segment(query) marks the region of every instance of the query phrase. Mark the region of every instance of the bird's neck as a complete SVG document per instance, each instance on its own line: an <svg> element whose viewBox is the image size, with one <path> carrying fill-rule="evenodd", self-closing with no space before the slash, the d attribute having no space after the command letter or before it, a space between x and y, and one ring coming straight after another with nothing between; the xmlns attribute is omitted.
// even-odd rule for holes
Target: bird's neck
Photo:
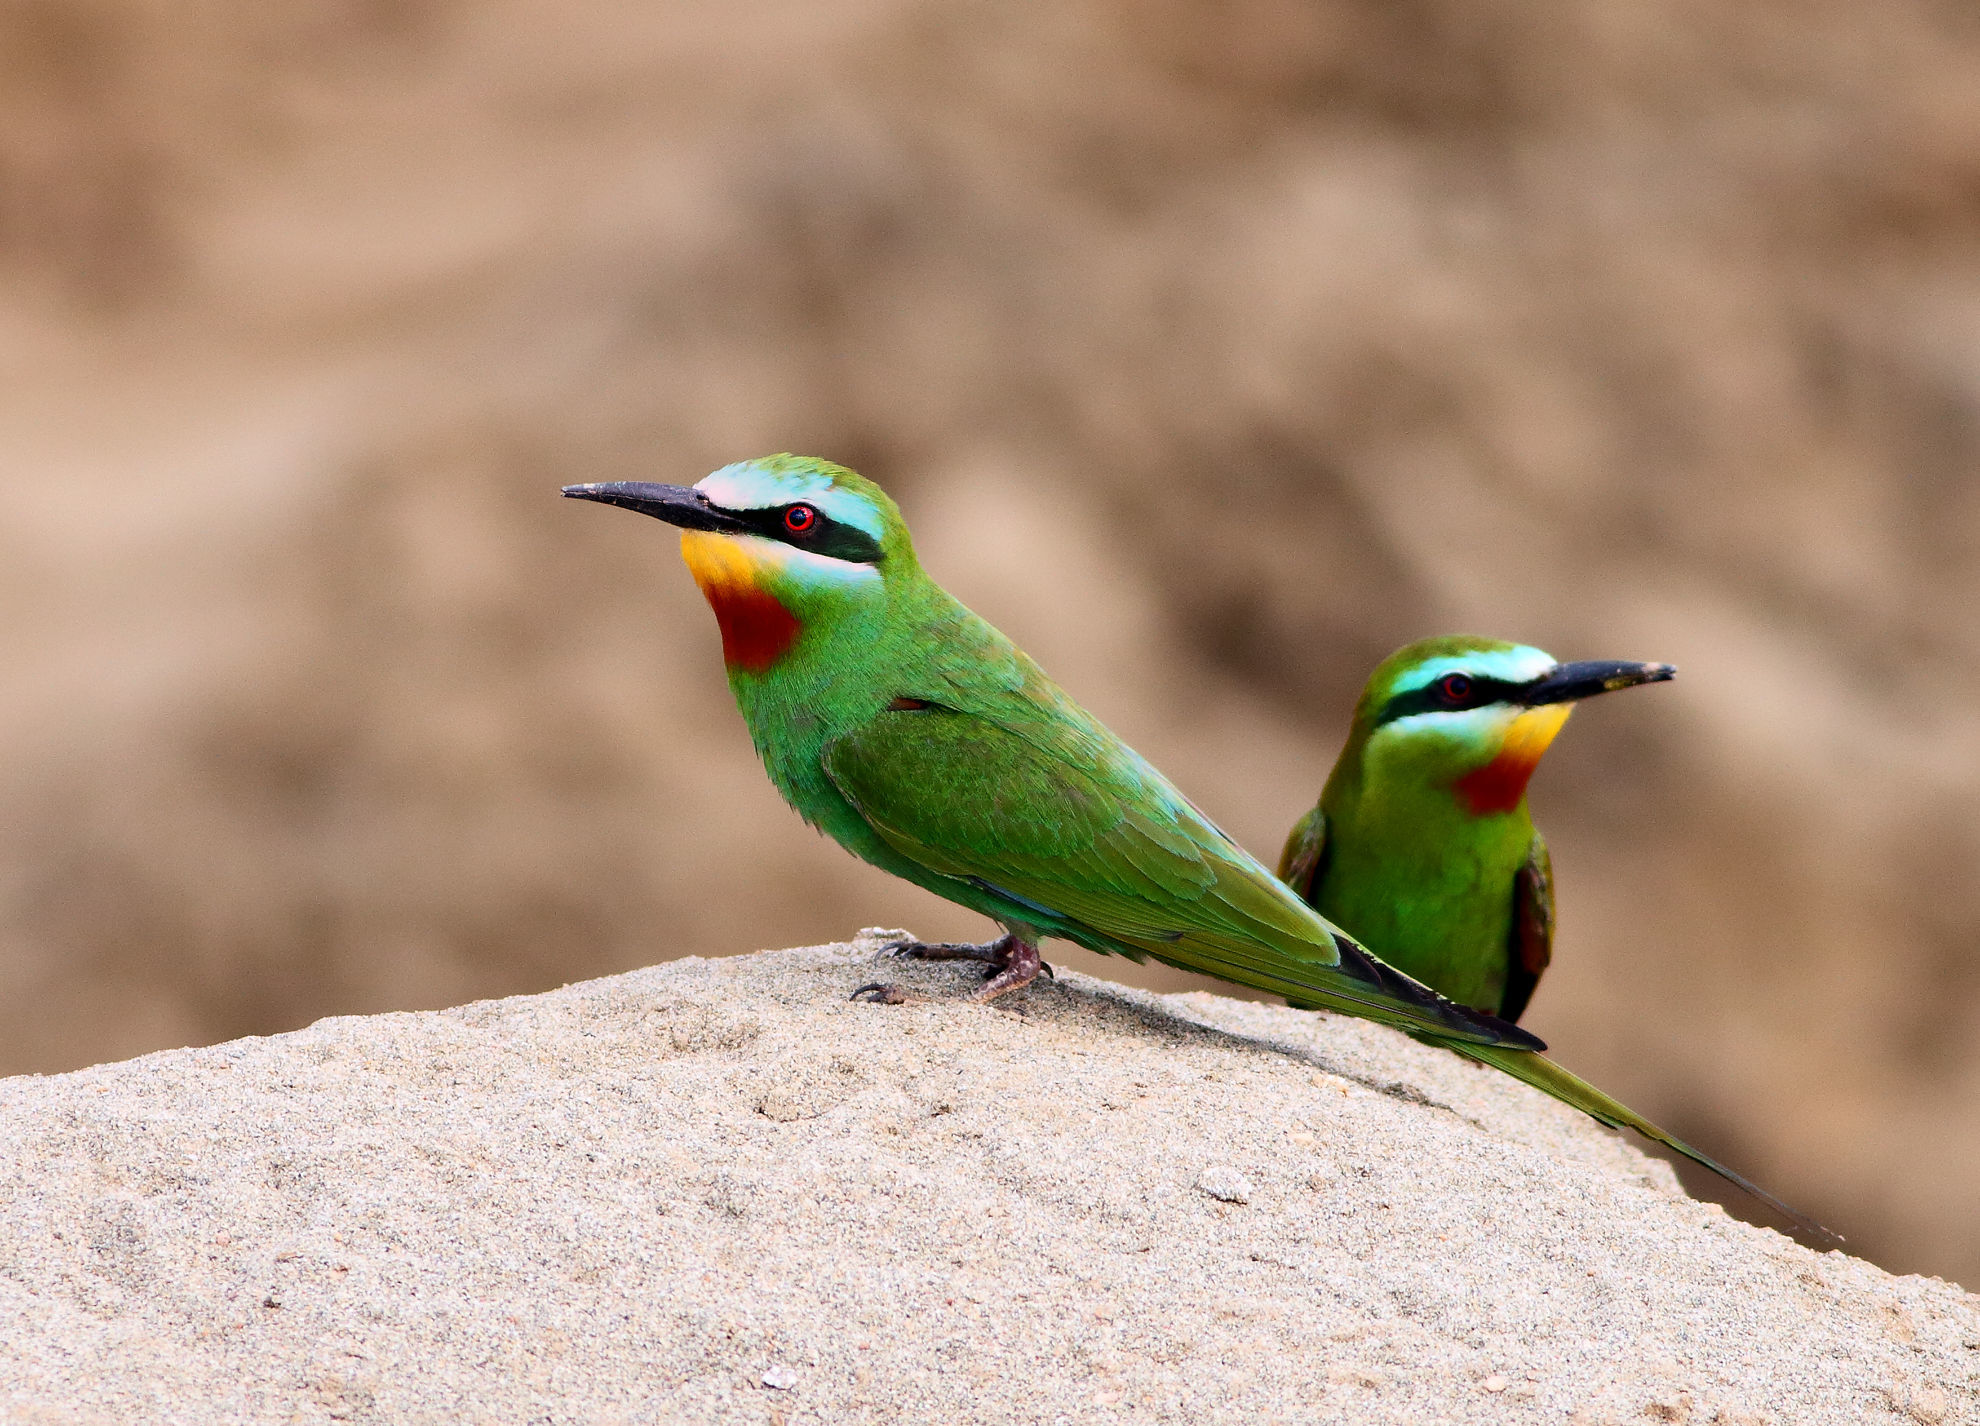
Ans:
<svg viewBox="0 0 1980 1426"><path fill-rule="evenodd" d="M759 673L731 663L728 679L757 751L775 787L802 816L870 861L887 867L895 858L827 776L822 758L829 743L884 715L893 701L904 697L968 708L982 695L1018 691L1037 671L994 629L916 571L910 579L890 574L886 598L832 617L806 619L800 635L783 656Z"/></svg>
<svg viewBox="0 0 1980 1426"><path fill-rule="evenodd" d="M955 625L976 619L917 570L891 575L880 597L851 600L796 600L794 609L777 604L780 613L760 610L737 601L715 611L723 626L725 655L782 642L773 658L728 658L729 681L759 748L797 747L808 757L828 740L862 724L899 696L929 697L938 692L930 671L944 662L956 640ZM785 639L783 619L791 620L792 633Z"/></svg>
<svg viewBox="0 0 1980 1426"><path fill-rule="evenodd" d="M1349 746L1327 782L1321 801L1331 841L1352 842L1373 854L1403 862L1422 859L1434 861L1464 849L1503 843L1523 848L1533 832L1524 790L1538 757L1512 763L1501 754L1481 766L1456 776L1392 762L1369 768L1362 746Z"/></svg>

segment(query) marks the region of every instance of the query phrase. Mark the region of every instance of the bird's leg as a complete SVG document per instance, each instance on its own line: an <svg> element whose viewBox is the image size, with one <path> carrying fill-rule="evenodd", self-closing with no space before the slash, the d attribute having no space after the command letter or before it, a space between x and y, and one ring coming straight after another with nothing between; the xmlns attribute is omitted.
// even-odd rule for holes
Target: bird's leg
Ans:
<svg viewBox="0 0 1980 1426"><path fill-rule="evenodd" d="M930 960L981 960L992 966L985 979L991 979L1006 968L1010 961L1012 945L1020 943L1020 938L1008 935L999 939L983 943L928 943L910 939L897 939L882 945L875 957L892 956ZM1050 978L1056 978L1056 972L1050 964L1040 961L1038 966Z"/></svg>
<svg viewBox="0 0 1980 1426"><path fill-rule="evenodd" d="M1001 969L1007 937L984 943L928 943L910 939L893 940L881 946L874 959L889 956L929 960L981 960Z"/></svg>
<svg viewBox="0 0 1980 1426"><path fill-rule="evenodd" d="M1042 970L1051 976L1052 968L1041 960L1035 943L1017 934L1008 934L998 940L984 944L895 941L883 947L880 953L930 960L983 960L990 965L985 984L971 997L974 1001L985 1002L1030 983ZM874 1003L901 1004L926 998L897 985L877 982L861 986L851 994L853 999L870 998Z"/></svg>

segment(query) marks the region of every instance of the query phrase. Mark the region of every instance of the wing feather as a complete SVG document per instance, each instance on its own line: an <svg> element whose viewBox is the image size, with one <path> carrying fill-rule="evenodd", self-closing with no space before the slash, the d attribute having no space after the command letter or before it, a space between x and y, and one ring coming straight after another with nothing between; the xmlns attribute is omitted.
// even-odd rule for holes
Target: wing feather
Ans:
<svg viewBox="0 0 1980 1426"><path fill-rule="evenodd" d="M1314 1004L1344 1009L1414 1031L1480 1043L1539 1044L1522 1031L1456 1006L1375 960L1336 931L1211 824L1171 785L1125 746L1083 727L1016 726L972 712L938 706L884 713L825 746L823 769L845 797L893 849L938 873L991 886L1033 907L1049 908L1063 924L1038 928L1102 950L1152 957Z"/></svg>
<svg viewBox="0 0 1980 1426"><path fill-rule="evenodd" d="M1312 904L1326 856L1328 832L1326 817L1322 809L1317 805L1295 824L1281 853L1277 871L1278 877L1306 902Z"/></svg>
<svg viewBox="0 0 1980 1426"><path fill-rule="evenodd" d="M1536 830L1525 865L1515 874L1513 921L1511 929L1507 980L1500 1013L1507 1021L1517 1021L1527 1006L1542 974L1550 962L1555 918L1551 858L1543 837Z"/></svg>

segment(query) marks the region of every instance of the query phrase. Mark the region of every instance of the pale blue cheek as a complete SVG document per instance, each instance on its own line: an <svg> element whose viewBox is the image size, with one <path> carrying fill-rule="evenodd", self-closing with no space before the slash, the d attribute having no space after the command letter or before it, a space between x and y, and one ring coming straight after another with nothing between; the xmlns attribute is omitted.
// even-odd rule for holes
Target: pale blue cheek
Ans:
<svg viewBox="0 0 1980 1426"><path fill-rule="evenodd" d="M780 541L753 535L722 536L741 548L758 581L765 590L801 614L801 606L840 605L878 598L884 591L884 581L877 567L852 561L839 560L802 551Z"/></svg>
<svg viewBox="0 0 1980 1426"><path fill-rule="evenodd" d="M884 582L877 569L869 565L800 554L787 568L788 576L802 587L856 594L880 591Z"/></svg>
<svg viewBox="0 0 1980 1426"><path fill-rule="evenodd" d="M1502 748L1508 727L1518 711L1497 705L1458 712L1424 712L1382 725L1369 740L1367 758L1371 769L1398 759L1418 763L1427 756L1450 768L1466 769L1489 761Z"/></svg>

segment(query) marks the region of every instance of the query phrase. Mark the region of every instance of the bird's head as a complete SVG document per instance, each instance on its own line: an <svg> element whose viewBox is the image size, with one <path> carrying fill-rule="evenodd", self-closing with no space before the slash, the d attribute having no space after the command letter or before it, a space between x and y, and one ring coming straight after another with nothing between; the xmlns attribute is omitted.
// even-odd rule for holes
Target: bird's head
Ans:
<svg viewBox="0 0 1980 1426"><path fill-rule="evenodd" d="M888 578L916 567L910 537L897 506L879 487L851 470L821 459L783 454L728 465L691 487L631 482L568 486L562 494L635 510L680 527L682 556L718 618L728 665L752 673L766 672L789 652L807 628L841 626L853 615L882 605Z"/></svg>
<svg viewBox="0 0 1980 1426"><path fill-rule="evenodd" d="M1579 700L1619 689L1673 678L1672 664L1593 661L1562 664L1537 648L1471 636L1447 636L1411 643L1382 662L1369 680L1356 711L1356 733L1362 744L1361 771L1365 786L1402 780L1448 787L1461 806L1473 815L1507 812L1519 806L1531 774Z"/></svg>

